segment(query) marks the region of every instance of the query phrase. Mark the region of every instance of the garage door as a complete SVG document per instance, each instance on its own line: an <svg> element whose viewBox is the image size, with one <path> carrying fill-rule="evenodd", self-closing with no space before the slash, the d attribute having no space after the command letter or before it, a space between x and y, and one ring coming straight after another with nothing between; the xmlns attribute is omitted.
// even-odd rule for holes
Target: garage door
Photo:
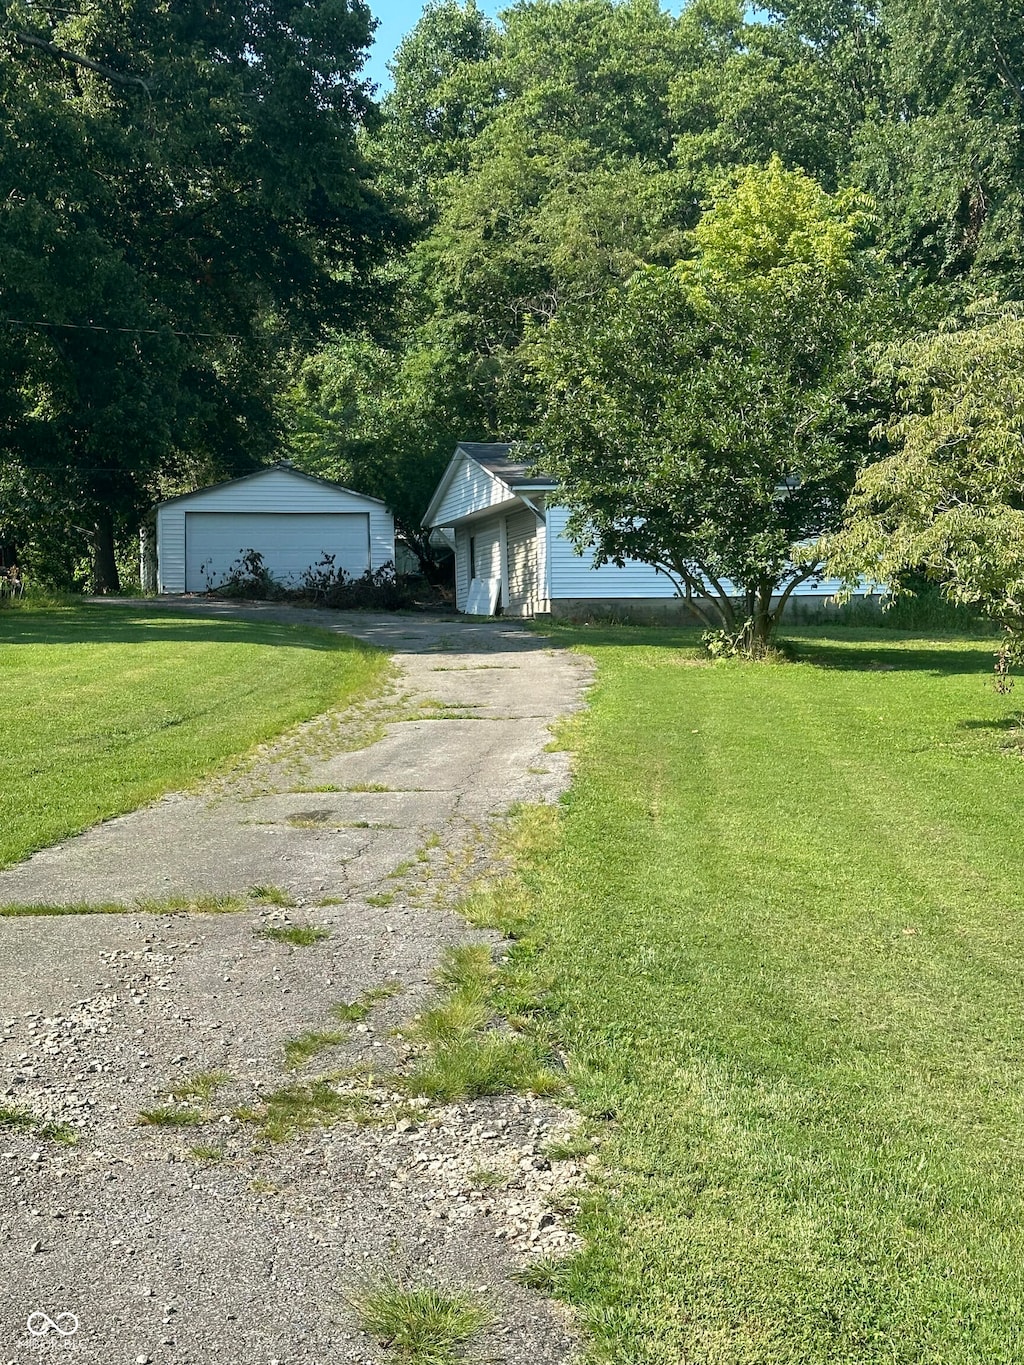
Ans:
<svg viewBox="0 0 1024 1365"><path fill-rule="evenodd" d="M297 585L304 573L327 554L335 555L335 566L357 577L370 567L369 516L361 513L339 513L333 514L189 512L186 516L186 592L201 592L223 583L246 550L257 550L274 579L282 583Z"/></svg>

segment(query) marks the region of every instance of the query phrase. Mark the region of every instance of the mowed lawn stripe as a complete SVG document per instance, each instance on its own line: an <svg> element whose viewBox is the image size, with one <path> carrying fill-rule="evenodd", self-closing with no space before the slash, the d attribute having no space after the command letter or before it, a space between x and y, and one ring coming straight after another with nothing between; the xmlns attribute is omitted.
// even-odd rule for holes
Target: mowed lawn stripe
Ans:
<svg viewBox="0 0 1024 1365"><path fill-rule="evenodd" d="M580 757L556 852L541 857L543 925L588 1108L617 1112L606 1152L614 1194L596 1199L582 1217L592 1245L564 1278L561 1291L585 1309L599 1357L620 1362L1019 1362L1024 1291L1024 967L1021 893L1023 764L1000 750L1010 706L985 685L986 651L975 644L857 637L801 641L804 664L687 666L676 651L641 643L616 648L612 631L593 650L600 669L590 711L576 729Z"/></svg>
<svg viewBox="0 0 1024 1365"><path fill-rule="evenodd" d="M0 752L0 866L7 866L34 851L213 772L224 761L329 708L367 696L380 684L387 666L386 655L328 631L273 623L179 617L111 606L80 607L36 612L10 610L0 613L0 685L3 742Z"/></svg>

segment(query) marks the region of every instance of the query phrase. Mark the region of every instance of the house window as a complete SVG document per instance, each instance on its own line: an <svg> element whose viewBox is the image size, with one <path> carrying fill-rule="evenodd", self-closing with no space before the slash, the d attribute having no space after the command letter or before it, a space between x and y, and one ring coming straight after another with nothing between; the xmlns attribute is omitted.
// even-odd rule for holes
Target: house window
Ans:
<svg viewBox="0 0 1024 1365"><path fill-rule="evenodd" d="M469 541L469 575L470 581L476 578L476 536L470 536Z"/></svg>

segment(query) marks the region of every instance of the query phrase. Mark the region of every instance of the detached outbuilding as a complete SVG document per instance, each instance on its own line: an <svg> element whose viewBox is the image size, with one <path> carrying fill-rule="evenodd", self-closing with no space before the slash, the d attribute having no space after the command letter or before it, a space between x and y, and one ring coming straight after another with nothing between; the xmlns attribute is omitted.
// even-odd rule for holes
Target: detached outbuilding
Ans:
<svg viewBox="0 0 1024 1365"><path fill-rule="evenodd" d="M203 592L222 584L247 551L257 551L271 575L282 584L297 586L304 574L327 556L334 556L334 567L356 577L395 561L394 519L383 502L280 463L248 475L173 498L156 506L157 591L162 593Z"/></svg>
<svg viewBox="0 0 1024 1365"><path fill-rule="evenodd" d="M689 613L671 578L649 565L627 559L624 565L595 565L591 552L578 553L566 532L569 511L559 503L557 482L512 459L508 443L460 443L422 522L454 549L456 568L456 607L469 614L492 614L499 609L506 614L526 617L545 612L564 617L584 617L597 611L638 619L686 619ZM796 588L789 608L816 606L829 602L842 585L838 579L811 579Z"/></svg>

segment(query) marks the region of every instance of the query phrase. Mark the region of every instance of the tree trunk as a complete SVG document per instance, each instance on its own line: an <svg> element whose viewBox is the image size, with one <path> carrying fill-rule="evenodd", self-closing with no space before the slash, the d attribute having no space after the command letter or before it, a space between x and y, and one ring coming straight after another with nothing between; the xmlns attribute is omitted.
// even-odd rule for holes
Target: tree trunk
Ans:
<svg viewBox="0 0 1024 1365"><path fill-rule="evenodd" d="M765 654L771 642L775 621L771 611L772 585L763 583L758 586L755 598L750 628L749 643L749 652L754 657L759 657Z"/></svg>
<svg viewBox="0 0 1024 1365"><path fill-rule="evenodd" d="M98 513L95 526L93 550L93 590L96 594L103 595L120 592L120 585L115 554L113 515L109 509L103 508Z"/></svg>

